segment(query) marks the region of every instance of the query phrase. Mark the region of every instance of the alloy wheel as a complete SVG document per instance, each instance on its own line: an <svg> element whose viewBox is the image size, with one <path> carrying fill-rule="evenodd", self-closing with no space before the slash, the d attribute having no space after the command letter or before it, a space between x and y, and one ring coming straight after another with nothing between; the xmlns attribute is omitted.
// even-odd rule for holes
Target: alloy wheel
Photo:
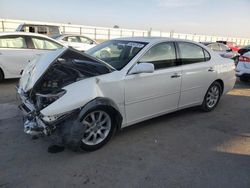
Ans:
<svg viewBox="0 0 250 188"><path fill-rule="evenodd" d="M109 134L111 130L111 118L109 114L104 111L98 110L99 111L94 111L89 113L83 120L82 122L85 127L86 125L86 128L83 135L82 142L87 145L92 145L90 146L96 145L102 142L106 139Z"/></svg>
<svg viewBox="0 0 250 188"><path fill-rule="evenodd" d="M211 87L208 92L206 98L206 103L209 108L213 108L217 103L219 99L220 95L220 88L216 85L215 85Z"/></svg>

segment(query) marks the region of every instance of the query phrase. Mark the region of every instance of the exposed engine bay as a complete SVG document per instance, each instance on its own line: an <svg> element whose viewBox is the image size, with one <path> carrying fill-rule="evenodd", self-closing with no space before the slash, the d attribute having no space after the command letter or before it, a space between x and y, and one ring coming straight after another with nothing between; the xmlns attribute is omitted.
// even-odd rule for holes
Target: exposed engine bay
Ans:
<svg viewBox="0 0 250 188"><path fill-rule="evenodd" d="M73 52L68 53L66 52L63 56L56 59L55 61L48 69L32 90L30 94L30 98L35 105L38 110L40 110L52 103L63 95L66 91L62 89L64 87L70 84L90 77L97 76L102 74L109 73L111 70L106 67L106 66L92 60L91 61L84 56L84 58L80 57L75 57ZM71 57L74 56L74 58Z"/></svg>

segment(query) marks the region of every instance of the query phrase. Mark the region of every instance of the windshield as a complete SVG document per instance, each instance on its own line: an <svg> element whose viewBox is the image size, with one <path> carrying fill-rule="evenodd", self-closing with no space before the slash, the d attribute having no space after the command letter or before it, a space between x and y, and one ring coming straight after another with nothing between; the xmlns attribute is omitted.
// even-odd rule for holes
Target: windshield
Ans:
<svg viewBox="0 0 250 188"><path fill-rule="evenodd" d="M85 52L86 53L100 59L113 67L117 70L120 70L125 66L143 49L148 43L140 42L129 41L117 40L111 40L106 42L105 42L96 46Z"/></svg>

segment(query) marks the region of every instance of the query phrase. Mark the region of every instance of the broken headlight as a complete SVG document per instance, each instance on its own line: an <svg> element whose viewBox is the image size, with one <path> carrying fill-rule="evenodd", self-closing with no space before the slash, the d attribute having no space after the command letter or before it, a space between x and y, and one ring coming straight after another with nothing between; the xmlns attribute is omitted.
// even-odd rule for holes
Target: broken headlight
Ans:
<svg viewBox="0 0 250 188"><path fill-rule="evenodd" d="M63 90L60 90L55 93L44 94L38 93L36 95L36 105L39 110L40 110L46 107L57 100L58 99L66 93L66 91L62 89Z"/></svg>

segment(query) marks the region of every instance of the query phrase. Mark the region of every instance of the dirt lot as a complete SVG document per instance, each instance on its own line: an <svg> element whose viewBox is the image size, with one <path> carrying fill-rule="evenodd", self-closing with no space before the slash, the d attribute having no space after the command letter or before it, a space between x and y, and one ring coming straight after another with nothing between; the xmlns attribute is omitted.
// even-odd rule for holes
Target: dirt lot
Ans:
<svg viewBox="0 0 250 188"><path fill-rule="evenodd" d="M174 113L150 120L128 128L119 133L110 143L100 150L89 153L75 153L67 150L57 154L51 154L46 151L51 141L47 138L32 140L30 136L24 134L21 122L21 116L16 105L14 86L18 80L10 80L0 84L0 187L61 187L161 187L186 187L191 188L220 187L233 188L250 187L250 84L237 83L234 90L224 97L215 111L208 113L201 112L196 108L189 109Z"/></svg>

